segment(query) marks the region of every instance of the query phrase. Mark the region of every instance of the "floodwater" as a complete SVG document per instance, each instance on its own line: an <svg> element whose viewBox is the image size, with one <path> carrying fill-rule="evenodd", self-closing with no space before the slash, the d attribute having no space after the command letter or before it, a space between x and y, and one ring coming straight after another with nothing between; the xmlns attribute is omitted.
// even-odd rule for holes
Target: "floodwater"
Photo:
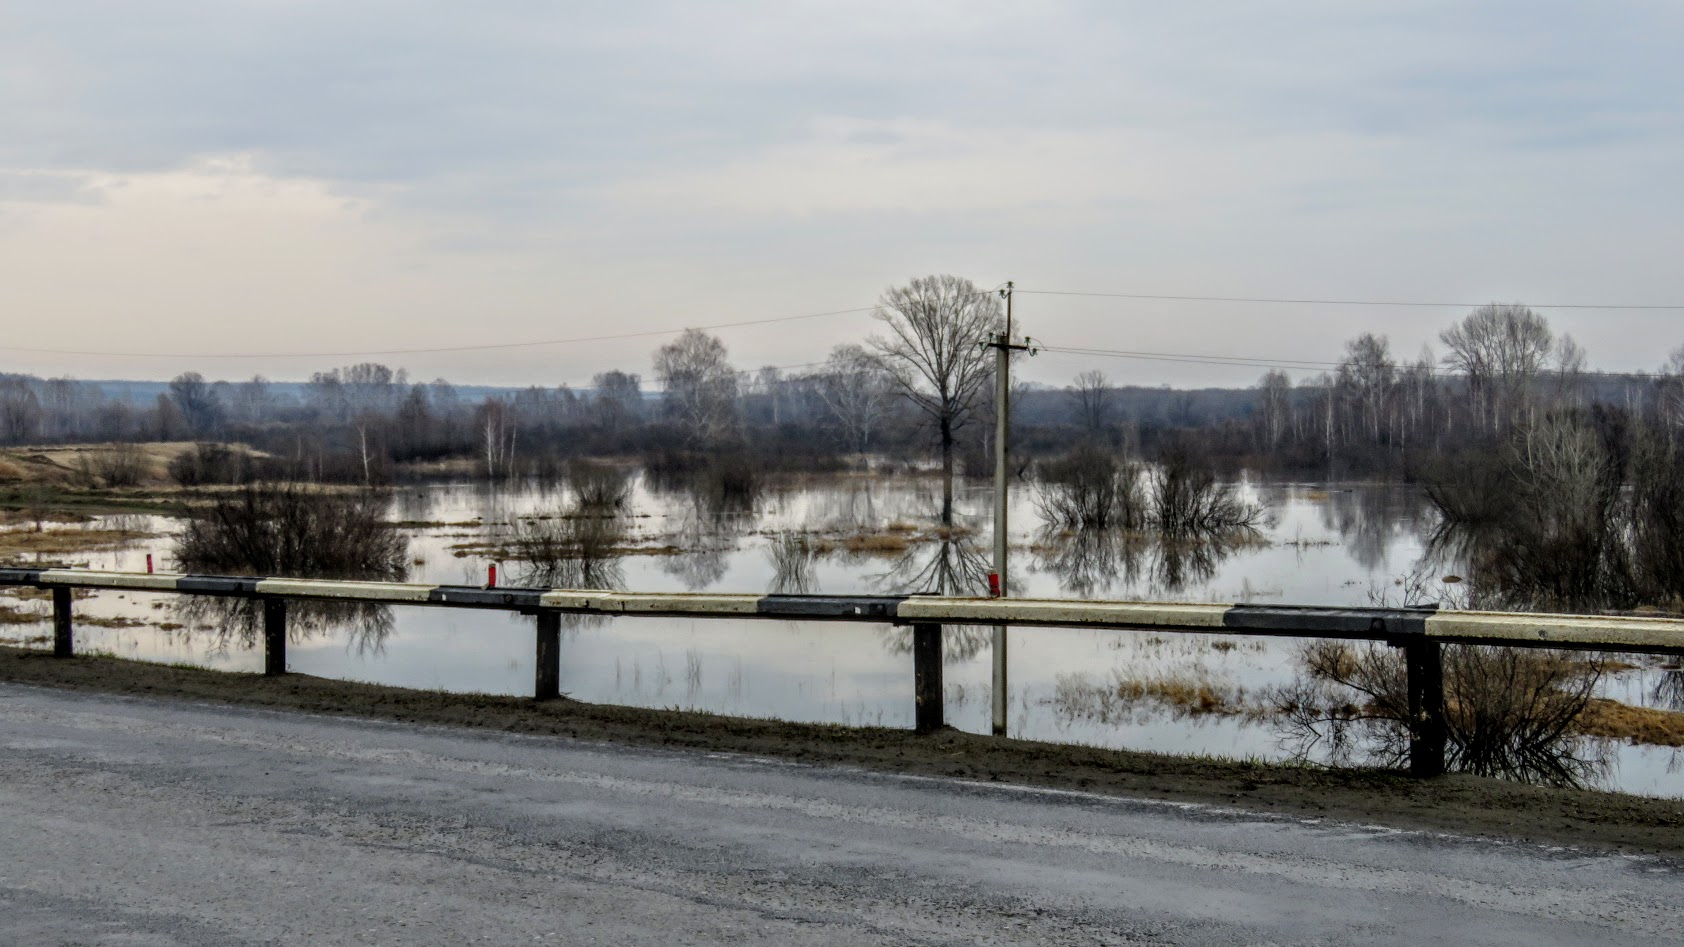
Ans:
<svg viewBox="0 0 1684 947"><path fill-rule="evenodd" d="M634 477L618 550L633 550L598 564L593 584L642 591L873 593L929 591L979 595L988 566L990 500L986 483L960 488L960 537L930 539L940 495L936 480L905 475L819 477L764 492L735 513L686 490L658 491L645 476ZM1408 604L1456 594L1455 563L1433 562L1427 547L1436 520L1418 491L1399 486L1246 482L1242 492L1268 510L1268 522L1254 543L1176 551L1128 542L1081 542L1046 534L1029 488L1013 495L1011 582L1014 596L1332 605ZM573 619L563 627L562 691L584 701L857 725L911 726L913 714L910 631L884 626L770 620ZM1299 641L1293 639L1057 629L1011 629L1009 725L1012 736L1143 750L1262 760L1325 759L1268 717L1233 713L1300 674ZM288 650L291 670L328 677L456 691L528 695L534 678L532 619L498 612L398 607L374 621L309 631ZM410 523L411 581L479 585L486 581L486 537L514 518L555 515L571 500L565 489L439 485L401 488L393 497L392 519ZM250 641L219 631L215 617L186 611L178 597L104 592L76 603L79 617L141 623L109 628L79 622L77 646L132 658L255 672L263 660ZM965 731L988 732L991 676L987 629L948 629L945 677L948 721ZM1671 749L1585 741L1604 764L1592 786L1651 795L1684 796L1683 756ZM1671 707L1673 675L1658 661L1632 656L1634 667L1604 678L1602 694L1628 703ZM129 517L130 525L158 535L117 550L73 557L91 568L142 571L149 552L170 571L174 521ZM1216 701L1093 701L1125 681L1194 684ZM0 640L44 646L45 623L0 626ZM854 535L898 537L866 552L819 551ZM517 563L503 563L504 576L522 574Z"/></svg>

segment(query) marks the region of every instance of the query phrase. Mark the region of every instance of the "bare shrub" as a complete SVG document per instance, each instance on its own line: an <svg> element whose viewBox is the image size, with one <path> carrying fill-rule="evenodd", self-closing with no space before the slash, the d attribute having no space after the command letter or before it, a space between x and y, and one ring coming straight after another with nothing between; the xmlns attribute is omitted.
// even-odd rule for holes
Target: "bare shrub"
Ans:
<svg viewBox="0 0 1684 947"><path fill-rule="evenodd" d="M181 486L194 486L247 483L253 479L254 470L249 456L218 443L196 443L193 448L180 454L168 464L170 476Z"/></svg>
<svg viewBox="0 0 1684 947"><path fill-rule="evenodd" d="M112 445L95 456L91 463L91 471L106 487L121 488L138 486L146 476L148 466L146 453L139 445L131 443L121 443Z"/></svg>
<svg viewBox="0 0 1684 947"><path fill-rule="evenodd" d="M1072 530L1083 530L1112 528L1139 529L1145 522L1145 503L1140 481L1140 468L1097 446L1087 445L1058 459L1040 464L1034 490L1035 502L1047 525Z"/></svg>
<svg viewBox="0 0 1684 947"><path fill-rule="evenodd" d="M567 465L567 478L579 509L603 513L622 510L629 499L630 489L629 479L623 470L608 464L583 460L574 460Z"/></svg>
<svg viewBox="0 0 1684 947"><path fill-rule="evenodd" d="M1562 786L1580 785L1599 771L1601 762L1587 753L1578 726L1603 671L1598 661L1562 652L1450 644L1443 653L1449 769L1456 771ZM1305 674L1295 683L1274 693L1273 702L1289 726L1289 737L1306 756L1320 746L1336 762L1363 761L1398 767L1407 762L1410 732L1406 665L1401 651L1381 645L1318 641L1306 645L1301 656Z"/></svg>
<svg viewBox="0 0 1684 947"><path fill-rule="evenodd" d="M1644 486L1629 494L1624 488L1624 457L1609 444L1625 440L1622 432L1599 431L1586 417L1575 413L1553 415L1515 430L1497 459L1461 459L1428 470L1428 496L1441 512L1443 525L1435 543L1467 558L1475 584L1474 601L1484 607L1512 609L1567 608L1626 608L1664 594L1665 576L1656 588L1645 588L1641 555L1656 554L1664 564L1667 547L1684 540L1668 517L1684 522L1684 494L1664 481L1675 472L1665 451L1658 447L1632 468L1645 470ZM1636 502L1639 497L1655 506L1653 513Z"/></svg>
<svg viewBox="0 0 1684 947"><path fill-rule="evenodd" d="M619 564L625 539L624 521L617 515L588 512L575 508L557 515L517 519L511 523L505 552L518 562L515 582L522 585L549 587L606 588L619 584L623 577Z"/></svg>
<svg viewBox="0 0 1684 947"><path fill-rule="evenodd" d="M177 541L176 560L188 571L329 578L397 580L407 573L407 539L385 521L386 494L370 491L351 493L321 491L294 484L254 484L215 499L192 515Z"/></svg>
<svg viewBox="0 0 1684 947"><path fill-rule="evenodd" d="M1233 484L1221 481L1215 471L1184 450L1175 450L1168 453L1149 479L1150 523L1165 537L1209 537L1242 532L1254 532L1263 521L1263 509L1240 498Z"/></svg>

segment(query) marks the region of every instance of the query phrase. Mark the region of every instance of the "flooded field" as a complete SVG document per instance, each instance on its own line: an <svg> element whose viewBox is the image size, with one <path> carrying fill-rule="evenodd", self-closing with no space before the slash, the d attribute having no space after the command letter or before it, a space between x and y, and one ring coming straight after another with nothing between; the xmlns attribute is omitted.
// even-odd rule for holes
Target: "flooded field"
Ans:
<svg viewBox="0 0 1684 947"><path fill-rule="evenodd" d="M983 592L990 539L986 485L961 490L961 519L954 530L936 529L939 485L920 476L814 478L738 498L657 484L638 474L609 534L598 534L570 489L492 489L479 484L406 487L394 494L390 516L407 533L410 581L483 585L488 565L506 555L511 536L565 535L567 543L592 549L589 560L539 566L505 559L502 574L534 583L653 590L828 593ZM1245 483L1241 492L1268 512L1259 536L1245 541L1175 545L1118 535L1082 538L1046 531L1028 489L1013 497L1013 594L1020 596L1335 605L1403 604L1457 594L1456 562L1433 561L1428 544L1435 520L1418 491L1390 486ZM1308 739L1269 710L1269 696L1303 676L1303 643L1296 640L1140 632L1013 629L1010 732L1015 736L1157 751L1272 760L1336 760L1337 748ZM768 621L617 619L574 621L563 627L562 690L581 700L834 723L910 726L913 712L910 631L888 627ZM528 694L533 681L531 620L493 612L398 607L306 622L288 655L294 671L417 688ZM77 601L79 646L132 658L255 671L262 657L236 616L203 601L106 592ZM42 541L42 556L105 569L144 570L147 555L172 572L177 521L124 515L45 529L98 531L96 548L64 554L75 543ZM1653 795L1684 796L1678 750L1587 738L1579 743L1589 785ZM988 731L990 670L986 628L947 630L947 714L951 724L976 733ZM1598 683L1598 694L1630 705L1677 708L1677 674L1658 660L1632 656ZM47 606L39 597L0 597L0 641L45 646ZM6 528L15 535L34 529L20 522Z"/></svg>

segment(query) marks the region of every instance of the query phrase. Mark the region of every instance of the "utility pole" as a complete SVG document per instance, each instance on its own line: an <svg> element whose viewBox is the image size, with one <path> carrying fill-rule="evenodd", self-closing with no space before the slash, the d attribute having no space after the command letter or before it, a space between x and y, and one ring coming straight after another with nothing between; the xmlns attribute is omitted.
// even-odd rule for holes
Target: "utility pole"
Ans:
<svg viewBox="0 0 1684 947"><path fill-rule="evenodd" d="M1013 282L1008 281L1001 293L1006 303L1006 320L1004 332L988 345L996 350L996 376L995 489L993 569L990 592L998 598L1008 595L1008 569L1009 539L1008 520L1010 379L1009 372L1010 359L1012 351L1031 351L1027 338L1022 345L1012 343ZM1007 730L1008 684L1008 627L1001 624L993 629L992 734L1005 737Z"/></svg>

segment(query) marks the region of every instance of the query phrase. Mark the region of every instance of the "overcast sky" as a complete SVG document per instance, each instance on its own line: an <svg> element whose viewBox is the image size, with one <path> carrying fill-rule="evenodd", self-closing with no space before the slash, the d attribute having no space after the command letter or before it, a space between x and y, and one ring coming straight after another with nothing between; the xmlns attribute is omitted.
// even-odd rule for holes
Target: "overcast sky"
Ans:
<svg viewBox="0 0 1684 947"><path fill-rule="evenodd" d="M1675 0L1580 2L934 2L909 0L430 4L344 0L0 0L0 369L81 377L167 378L181 371L290 379L360 358L280 356L428 347L444 352L374 357L419 376L485 384L579 384L606 367L647 373L656 337L481 351L467 345L655 331L869 306L885 286L936 271L1031 289L1222 296L1558 303L1684 303L1684 5ZM1251 305L1022 295L1018 307L1025 330L1051 344L1172 353L1335 360L1348 336L1372 329L1411 358L1462 310L1347 306ZM1650 369L1684 341L1684 312L1547 311L1605 369ZM867 313L720 330L738 366L801 365L874 331ZM1027 377L1055 385L1096 366L1123 383L1251 385L1262 369L1045 354L1024 366ZM22 352L21 348L172 355L166 358Z"/></svg>

